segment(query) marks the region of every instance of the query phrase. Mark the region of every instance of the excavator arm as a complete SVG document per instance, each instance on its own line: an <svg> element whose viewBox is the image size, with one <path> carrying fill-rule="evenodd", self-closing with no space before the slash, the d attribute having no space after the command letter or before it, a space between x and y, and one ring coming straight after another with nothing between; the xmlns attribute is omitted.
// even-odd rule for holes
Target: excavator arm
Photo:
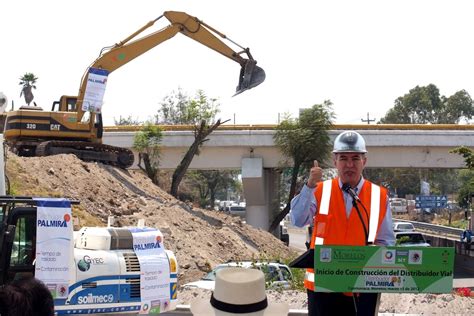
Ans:
<svg viewBox="0 0 474 316"><path fill-rule="evenodd" d="M134 161L134 153L129 149L110 145L102 144L103 126L101 114L98 109L101 105L107 76L114 71L132 60L179 33L183 34L238 63L241 67L236 95L265 81L265 73L260 67L256 66L256 62L251 55L248 48L244 48L229 39L223 34L194 17L182 12L168 11L156 19L151 21L120 42L112 46L104 48L97 59L91 64L82 78L78 96L63 95L59 101L54 102L51 112L43 111L38 107L22 106L18 111L10 111L6 116L4 136L13 151L23 156L46 156L64 153L68 154L72 153L81 159L89 161L97 161L118 166L124 168L130 167ZM142 33L163 17L167 18L171 24L159 30L146 35ZM238 48L238 53L222 41L227 40Z"/></svg>
<svg viewBox="0 0 474 316"><path fill-rule="evenodd" d="M156 46L180 33L185 35L208 47L240 64L241 68L236 94L257 86L265 80L265 74L264 70L256 65L256 61L252 57L248 48L244 48L226 37L226 36L198 19L183 12L168 11L156 19L149 22L144 26L120 42L111 47L102 49L100 56L91 64L90 68L95 68L104 70L110 73ZM88 78L89 70L88 68L82 79L77 101L77 118L79 122L83 118L84 111L81 104L84 99ZM140 38L136 38L137 36L160 20L164 15L172 24L160 30ZM241 49L241 52L236 52L219 38L226 39ZM247 58L241 57L245 54Z"/></svg>

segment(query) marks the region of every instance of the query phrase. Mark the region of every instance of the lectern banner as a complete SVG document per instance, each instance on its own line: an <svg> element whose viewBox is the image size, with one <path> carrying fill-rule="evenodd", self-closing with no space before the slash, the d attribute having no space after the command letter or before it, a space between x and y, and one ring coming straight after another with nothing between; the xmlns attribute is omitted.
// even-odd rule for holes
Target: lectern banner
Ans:
<svg viewBox="0 0 474 316"><path fill-rule="evenodd" d="M454 258L455 254L454 248L442 247L389 247L367 246L315 246L315 255L315 291L320 292L379 292L402 293L450 293L452 289Z"/></svg>

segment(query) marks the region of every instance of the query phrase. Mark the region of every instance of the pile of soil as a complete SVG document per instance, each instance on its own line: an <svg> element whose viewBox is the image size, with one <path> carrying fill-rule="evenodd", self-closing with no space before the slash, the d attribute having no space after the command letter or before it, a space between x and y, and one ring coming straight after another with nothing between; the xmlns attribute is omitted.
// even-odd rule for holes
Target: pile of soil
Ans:
<svg viewBox="0 0 474 316"><path fill-rule="evenodd" d="M75 155L62 155L43 157L19 157L9 152L6 161L6 168L13 195L52 197L63 197L80 201L80 205L73 208L73 216L80 218L80 226L106 226L108 216L115 216L117 226L135 226L139 219L145 219L147 226L156 227L164 234L164 246L175 253L179 266L179 284L197 280L218 264L231 260L271 258L284 260L296 255L278 239L268 232L245 224L240 217L229 215L222 212L201 209L179 201L154 184L140 170L126 170L99 163L81 161Z"/></svg>

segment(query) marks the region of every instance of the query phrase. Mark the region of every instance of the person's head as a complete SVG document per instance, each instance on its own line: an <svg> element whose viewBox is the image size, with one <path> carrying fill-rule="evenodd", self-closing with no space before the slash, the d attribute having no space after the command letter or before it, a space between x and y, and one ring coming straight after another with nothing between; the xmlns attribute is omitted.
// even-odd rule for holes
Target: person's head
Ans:
<svg viewBox="0 0 474 316"><path fill-rule="evenodd" d="M229 316L233 315L248 316L280 316L287 315L289 310L288 304L284 303L268 303L265 290L265 280L263 272L255 269L237 268L227 268L216 271L215 289L210 300L196 300L191 302L191 311L194 316Z"/></svg>
<svg viewBox="0 0 474 316"><path fill-rule="evenodd" d="M28 316L32 315L45 316L50 316L54 315L54 301L50 291L40 280L33 278L25 278L23 279L15 280L0 290L0 315L5 316Z"/></svg>
<svg viewBox="0 0 474 316"><path fill-rule="evenodd" d="M333 158L334 164L338 171L338 174L342 183L348 183L351 187L355 187L360 180L362 173L367 161L366 153L367 153L365 141L361 135L354 131L345 131L338 135L334 141L333 154Z"/></svg>

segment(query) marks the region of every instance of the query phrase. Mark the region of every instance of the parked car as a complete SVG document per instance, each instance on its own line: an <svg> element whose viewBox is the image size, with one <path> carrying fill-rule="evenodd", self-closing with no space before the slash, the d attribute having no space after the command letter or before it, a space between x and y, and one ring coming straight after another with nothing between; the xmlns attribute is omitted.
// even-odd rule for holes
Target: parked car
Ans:
<svg viewBox="0 0 474 316"><path fill-rule="evenodd" d="M268 288L277 289L290 289L291 285L292 275L291 271L287 265L277 262L264 262L244 261L239 262L230 262L221 264L216 267L210 272L198 281L191 282L183 285L186 288L199 288L211 290L214 290L216 272L219 270L231 267L253 268L258 269L264 272Z"/></svg>
<svg viewBox="0 0 474 316"><path fill-rule="evenodd" d="M235 205L230 205L232 206L228 206L227 209L228 212L233 215L237 215L245 218L246 214L246 208L245 206Z"/></svg>
<svg viewBox="0 0 474 316"><path fill-rule="evenodd" d="M424 236L421 233L417 232L395 232L395 236L397 243L398 246L408 246L429 247L430 245L430 241L425 240Z"/></svg>
<svg viewBox="0 0 474 316"><path fill-rule="evenodd" d="M235 205L236 203L233 201L229 200L225 200L223 201L219 201L219 210L222 211L226 211L229 206L231 205Z"/></svg>
<svg viewBox="0 0 474 316"><path fill-rule="evenodd" d="M413 224L408 222L394 222L393 224L393 228L394 232L402 232L407 231L411 232L415 231L415 228Z"/></svg>

